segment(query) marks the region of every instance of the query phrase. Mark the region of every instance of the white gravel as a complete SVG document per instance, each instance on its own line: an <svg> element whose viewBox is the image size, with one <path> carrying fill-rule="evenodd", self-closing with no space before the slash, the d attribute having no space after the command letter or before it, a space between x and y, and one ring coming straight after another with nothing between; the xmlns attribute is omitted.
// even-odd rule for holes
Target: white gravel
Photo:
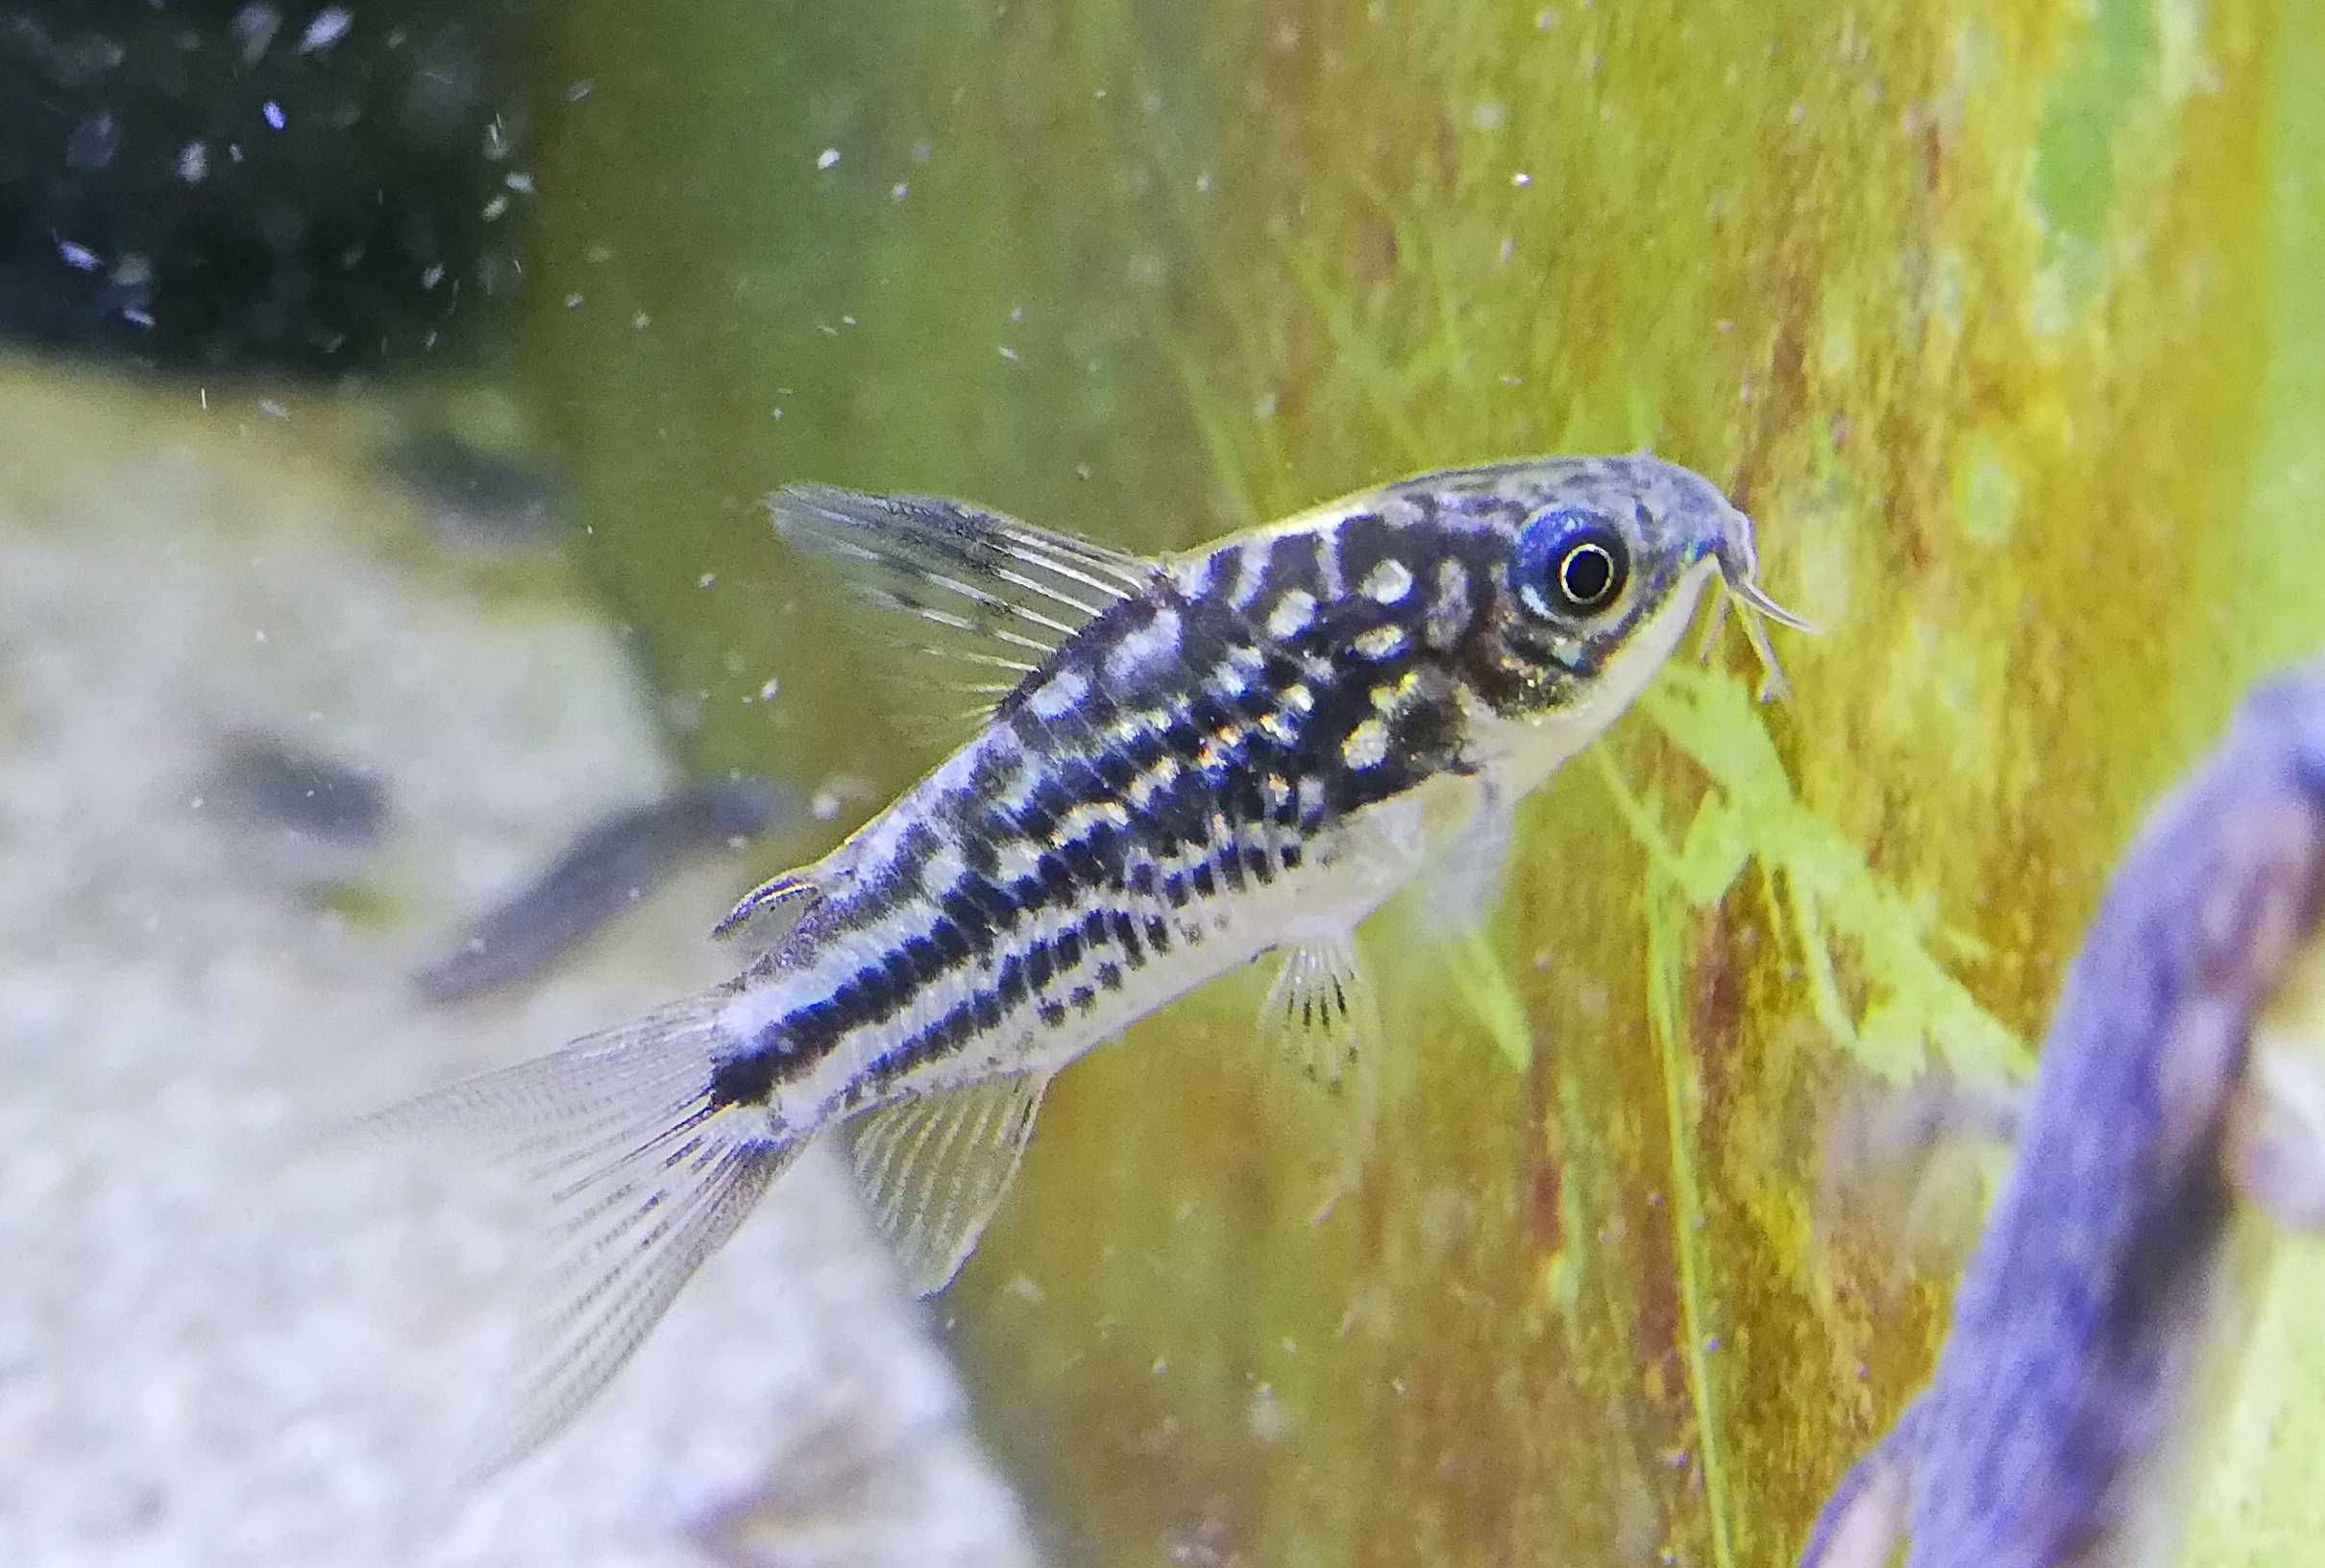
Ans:
<svg viewBox="0 0 2325 1568"><path fill-rule="evenodd" d="M0 1564L702 1563L706 1555L790 1567L1030 1563L1020 1510L967 1436L960 1392L827 1160L803 1161L583 1420L538 1458L459 1504L437 1507L428 1482L491 1390L516 1288L498 1206L459 1174L398 1154L280 1159L296 1131L553 1044L715 979L731 961L702 935L764 856L685 874L529 995L437 1014L415 1005L406 977L413 961L602 809L661 788L671 770L619 641L574 599L555 569L459 561L346 455L371 437L355 416L293 407L291 416L0 367ZM329 904L204 783L223 737L254 724L380 772L393 802L387 832Z"/></svg>

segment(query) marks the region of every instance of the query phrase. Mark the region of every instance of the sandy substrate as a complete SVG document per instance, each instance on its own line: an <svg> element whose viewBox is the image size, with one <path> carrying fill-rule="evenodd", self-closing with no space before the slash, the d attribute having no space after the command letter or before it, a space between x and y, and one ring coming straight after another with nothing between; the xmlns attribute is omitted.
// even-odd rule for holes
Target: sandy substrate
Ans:
<svg viewBox="0 0 2325 1568"><path fill-rule="evenodd" d="M556 1043L717 979L734 960L702 937L724 901L771 867L764 847L686 872L530 992L445 1012L417 1002L408 974L462 919L523 878L597 812L665 787L670 766L620 645L546 566L462 557L346 456L371 438L352 417L228 395L156 394L20 369L0 371L0 1563L702 1563L967 1565L1029 1563L1019 1509L969 1440L958 1388L826 1158L802 1161L586 1417L542 1456L458 1507L435 1507L428 1485L490 1399L521 1282L500 1209L455 1170L391 1151L282 1162L280 1148L302 1129ZM290 845L216 772L230 739L257 728L371 772L387 803L375 843Z"/></svg>

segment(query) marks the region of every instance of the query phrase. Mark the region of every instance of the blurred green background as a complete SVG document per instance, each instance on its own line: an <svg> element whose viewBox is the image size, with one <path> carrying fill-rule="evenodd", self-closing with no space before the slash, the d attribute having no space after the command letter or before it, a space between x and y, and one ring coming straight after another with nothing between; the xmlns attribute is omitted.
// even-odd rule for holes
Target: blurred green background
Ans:
<svg viewBox="0 0 2325 1568"><path fill-rule="evenodd" d="M1851 1083L1901 1081L1933 1058L1972 1081L2022 1070L2082 922L2137 813L2212 734L2247 679L2325 641L2325 9L2313 0L1887 3L1129 0L644 6L575 0L543 12L526 58L536 188L513 364L575 488L586 571L636 637L699 767L900 787L935 754L883 721L893 691L867 683L876 632L771 542L758 497L788 478L951 492L1137 548L1175 547L1410 470L1515 453L1650 447L1709 474L1759 518L1767 581L1826 632L1783 642L1797 701L1755 710L1735 639L1710 674L1680 671L1532 804L1487 942L1456 946L1396 909L1365 931L1394 1041L1385 1116L1359 1188L1327 1207L1332 1108L1276 1091L1249 1023L1260 982L1238 978L1138 1028L1057 1086L1016 1194L939 1311L952 1329L989 1432L1035 1495L1062 1561L1206 1563L1784 1562L1826 1488L1923 1377L1943 1317L1946 1268L1813 1225L1823 1128ZM2272 1304L2193 1538L2198 1561L2267 1560L2325 1527L2325 1331ZM2318 1300L2325 1266L2288 1253L2272 1301Z"/></svg>

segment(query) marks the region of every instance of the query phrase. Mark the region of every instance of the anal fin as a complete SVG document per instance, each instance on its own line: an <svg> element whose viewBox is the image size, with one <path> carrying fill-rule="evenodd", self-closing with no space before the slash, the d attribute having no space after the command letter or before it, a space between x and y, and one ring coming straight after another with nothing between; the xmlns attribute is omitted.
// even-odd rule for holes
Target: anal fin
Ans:
<svg viewBox="0 0 2325 1568"><path fill-rule="evenodd" d="M1051 1074L1040 1071L997 1078L889 1104L865 1114L854 1123L851 1159L866 1203L918 1294L931 1295L947 1286L970 1255L1017 1171Z"/></svg>

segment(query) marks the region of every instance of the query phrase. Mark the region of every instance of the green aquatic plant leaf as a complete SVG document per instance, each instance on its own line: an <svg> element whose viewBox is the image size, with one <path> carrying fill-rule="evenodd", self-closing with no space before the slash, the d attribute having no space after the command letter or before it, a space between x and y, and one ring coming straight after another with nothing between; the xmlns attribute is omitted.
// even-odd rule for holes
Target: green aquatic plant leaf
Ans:
<svg viewBox="0 0 2325 1568"><path fill-rule="evenodd" d="M1978 1003L1931 950L1932 921L1876 875L1841 831L1809 809L1797 796L1747 687L1732 677L1681 667L1642 698L1641 708L1711 777L1714 794L1698 809L1679 851L1655 848L1655 861L1697 907L1722 895L1747 862L1757 864L1794 929L1819 1019L1865 1066L1890 1081L1902 1081L1922 1069L1931 1054L1965 1081L1997 1082L2023 1073L2032 1058L2025 1041ZM1830 954L1834 943L1853 944L1880 998L1853 1017L1840 1000ZM1625 814L1636 833L1660 833L1648 817L1627 800ZM1608 766L1603 768L1611 791L1623 789Z"/></svg>

